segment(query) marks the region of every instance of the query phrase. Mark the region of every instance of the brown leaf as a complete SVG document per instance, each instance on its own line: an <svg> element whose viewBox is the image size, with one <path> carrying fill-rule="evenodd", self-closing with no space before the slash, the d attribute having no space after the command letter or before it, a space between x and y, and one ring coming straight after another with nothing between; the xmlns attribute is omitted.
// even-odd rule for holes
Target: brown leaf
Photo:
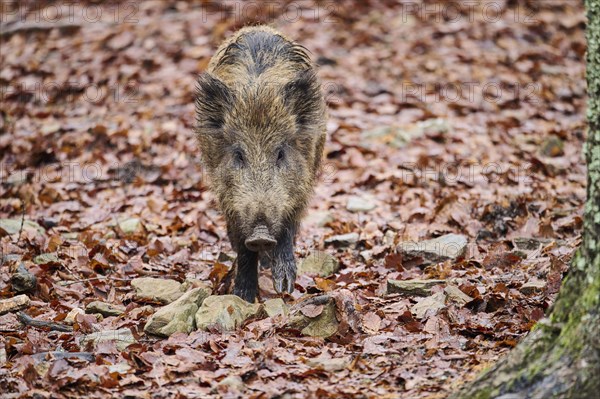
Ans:
<svg viewBox="0 0 600 399"><path fill-rule="evenodd" d="M318 316L323 312L324 306L320 305L309 304L304 306L300 309L300 311L303 315L307 317L314 318Z"/></svg>

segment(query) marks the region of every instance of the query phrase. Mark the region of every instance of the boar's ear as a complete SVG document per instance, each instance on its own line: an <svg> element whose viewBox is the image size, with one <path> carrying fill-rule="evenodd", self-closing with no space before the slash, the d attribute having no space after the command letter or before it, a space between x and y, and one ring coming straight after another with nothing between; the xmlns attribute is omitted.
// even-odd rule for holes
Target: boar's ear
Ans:
<svg viewBox="0 0 600 399"><path fill-rule="evenodd" d="M288 107L296 117L296 122L300 130L308 130L319 125L323 118L324 108L324 103L319 82L314 70L308 69L297 74L295 78L284 86L283 93L286 107Z"/></svg>
<svg viewBox="0 0 600 399"><path fill-rule="evenodd" d="M229 88L220 80L210 74L205 72L200 75L198 81L196 89L196 98L195 102L196 108L196 119L200 128L208 128L216 129L221 128L224 122L224 116L233 103L233 94Z"/></svg>

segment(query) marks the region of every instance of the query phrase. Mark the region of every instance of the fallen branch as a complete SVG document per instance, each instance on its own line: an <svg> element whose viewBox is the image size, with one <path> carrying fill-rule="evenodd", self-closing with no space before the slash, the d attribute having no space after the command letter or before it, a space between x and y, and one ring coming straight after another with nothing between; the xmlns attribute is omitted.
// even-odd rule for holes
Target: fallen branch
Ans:
<svg viewBox="0 0 600 399"><path fill-rule="evenodd" d="M9 37L15 34L36 32L40 32L49 31L55 28L60 29L80 29L82 25L71 22L61 22L45 23L35 22L25 21L27 22L16 23L3 28L0 32L0 38Z"/></svg>
<svg viewBox="0 0 600 399"><path fill-rule="evenodd" d="M60 323L44 321L34 319L26 314L22 312L18 312L17 315L18 319L25 325L43 329L48 329L52 331L72 332L74 327L65 325Z"/></svg>
<svg viewBox="0 0 600 399"><path fill-rule="evenodd" d="M89 361L91 362L95 360L95 355L90 352L74 352L52 351L42 352L31 355L31 357L39 361L48 360L47 357L49 355L55 360L70 358L77 358Z"/></svg>
<svg viewBox="0 0 600 399"><path fill-rule="evenodd" d="M19 245L24 225L25 209L26 208L25 203L23 199L21 199L22 215L21 222L20 226L19 231L17 242L17 246Z"/></svg>
<svg viewBox="0 0 600 399"><path fill-rule="evenodd" d="M105 280L114 281L131 281L134 279L132 278L126 278L106 277L95 277L91 278L83 279L79 280L75 280L66 282L62 282L58 287L62 286L65 287L75 284L80 283L95 281L101 281Z"/></svg>

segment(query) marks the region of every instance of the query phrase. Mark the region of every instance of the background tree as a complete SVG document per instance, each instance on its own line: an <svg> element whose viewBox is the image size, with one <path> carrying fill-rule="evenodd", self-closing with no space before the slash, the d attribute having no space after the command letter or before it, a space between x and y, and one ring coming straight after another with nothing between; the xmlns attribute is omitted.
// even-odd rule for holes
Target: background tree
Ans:
<svg viewBox="0 0 600 399"><path fill-rule="evenodd" d="M581 247L572 260L569 273L563 283L556 302L550 310L549 316L538 323L531 332L513 351L454 396L458 398L548 398L552 397L583 398L597 397L600 391L600 98L600 0L586 0L588 22L587 33L588 48L587 55L588 110L587 116L589 125L587 143L585 150L588 169L587 200L585 208L583 240Z"/></svg>

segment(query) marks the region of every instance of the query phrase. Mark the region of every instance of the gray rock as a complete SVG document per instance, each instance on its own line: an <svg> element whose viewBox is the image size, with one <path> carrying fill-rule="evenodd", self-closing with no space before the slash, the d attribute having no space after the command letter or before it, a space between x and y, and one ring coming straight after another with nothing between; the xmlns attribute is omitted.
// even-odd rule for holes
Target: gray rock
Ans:
<svg viewBox="0 0 600 399"><path fill-rule="evenodd" d="M371 198L366 197L350 196L348 200L346 207L347 210L353 212L367 212L373 210L376 206L374 200Z"/></svg>
<svg viewBox="0 0 600 399"><path fill-rule="evenodd" d="M269 317L273 317L278 315L282 315L287 316L289 312L288 306L285 303L281 298L273 298L275 299L270 299L264 302L263 306L265 311Z"/></svg>
<svg viewBox="0 0 600 399"><path fill-rule="evenodd" d="M339 323L336 317L336 312L335 301L327 295L311 298L296 305L292 311L287 325L292 328L300 330L302 334L313 337L319 337L326 338L332 336L338 331Z"/></svg>
<svg viewBox="0 0 600 399"><path fill-rule="evenodd" d="M241 377L240 377L236 375L231 375L226 377L217 384L218 386L222 387L226 387L233 390L238 391L242 391L245 389L245 385Z"/></svg>
<svg viewBox="0 0 600 399"><path fill-rule="evenodd" d="M530 295L542 290L545 288L546 284L544 281L533 279L532 279L522 285L519 289L523 294Z"/></svg>
<svg viewBox="0 0 600 399"><path fill-rule="evenodd" d="M28 307L30 303L30 298L26 295L22 294L11 298L0 300L0 315L6 314L6 313L18 311Z"/></svg>
<svg viewBox="0 0 600 399"><path fill-rule="evenodd" d="M0 347L0 367L4 367L7 361L7 355L4 345L1 349Z"/></svg>
<svg viewBox="0 0 600 399"><path fill-rule="evenodd" d="M75 307L68 313L64 320L65 324L69 325L73 325L76 319L77 315L81 314L85 314L85 310Z"/></svg>
<svg viewBox="0 0 600 399"><path fill-rule="evenodd" d="M139 218L127 218L129 219L125 219L118 222L118 225L120 229L123 233L128 235L138 233L142 231L143 231L143 227Z"/></svg>
<svg viewBox="0 0 600 399"><path fill-rule="evenodd" d="M396 293L408 296L429 296L432 292L431 288L437 285L445 283L445 280L423 280L419 279L407 280L397 280L389 279L387 283L387 294L396 294Z"/></svg>
<svg viewBox="0 0 600 399"><path fill-rule="evenodd" d="M325 277L337 272L339 268L339 263L336 258L323 251L314 251L302 261L298 269L298 274L311 274Z"/></svg>
<svg viewBox="0 0 600 399"><path fill-rule="evenodd" d="M512 240L517 250L529 251L533 251L538 250L541 246L549 244L554 241L559 245L565 245L566 241L543 238L525 237L517 237Z"/></svg>
<svg viewBox="0 0 600 399"><path fill-rule="evenodd" d="M137 342L133 336L131 330L127 328L123 328L123 329L98 332L86 335L80 338L79 343L80 347L84 348L90 345L95 348L99 344L105 342L115 342L117 349L121 351L125 350L127 346Z"/></svg>
<svg viewBox="0 0 600 399"><path fill-rule="evenodd" d="M0 219L0 229L5 231L8 235L18 234L21 228L22 218L16 218L14 219ZM37 223L30 220L23 220L23 230L31 230L43 234L45 233L45 229Z"/></svg>
<svg viewBox="0 0 600 399"><path fill-rule="evenodd" d="M385 245L393 246L397 233L392 230L387 230L384 235L383 242L384 240Z"/></svg>
<svg viewBox="0 0 600 399"><path fill-rule="evenodd" d="M180 289L182 292L186 292L196 288L209 288L209 286L207 282L206 281L193 278L187 278L184 281L181 285Z"/></svg>
<svg viewBox="0 0 600 399"><path fill-rule="evenodd" d="M446 294L448 299L453 301L462 306L469 302L473 300L473 298L463 292L455 285L450 284L445 287L444 292Z"/></svg>
<svg viewBox="0 0 600 399"><path fill-rule="evenodd" d="M465 236L454 234L448 234L435 239L418 242L403 242L398 245L397 250L403 257L404 261L417 261L419 265L423 266L437 263L449 260L454 260L464 255L466 251L468 242Z"/></svg>
<svg viewBox="0 0 600 399"><path fill-rule="evenodd" d="M442 309L445 308L445 301L446 297L444 293L437 293L427 297L421 299L421 300L411 307L411 312L416 318L420 319L424 318L427 313L430 312L433 314Z"/></svg>
<svg viewBox="0 0 600 399"><path fill-rule="evenodd" d="M373 141L386 144L386 145L398 148L405 146L410 141L427 133L432 134L443 134L449 130L450 126L447 120L438 118L416 122L415 124L407 125L402 128L394 126L386 126L363 132L362 135L367 141ZM364 144L362 145L371 148L371 146Z"/></svg>
<svg viewBox="0 0 600 399"><path fill-rule="evenodd" d="M308 359L307 364L312 367L318 368L330 372L340 371L346 368L351 362L351 357L333 358L315 357L317 358Z"/></svg>
<svg viewBox="0 0 600 399"><path fill-rule="evenodd" d="M559 156L564 155L564 143L557 135L552 135L545 139L541 146L540 151L544 156L549 157L555 157Z"/></svg>
<svg viewBox="0 0 600 399"><path fill-rule="evenodd" d="M121 362L111 365L109 365L108 368L109 373L128 374L128 372L132 370L132 367L126 362Z"/></svg>
<svg viewBox="0 0 600 399"><path fill-rule="evenodd" d="M60 263L60 259L58 257L56 253L44 253L37 256L33 259L34 263L41 265L52 264L58 264Z"/></svg>
<svg viewBox="0 0 600 399"><path fill-rule="evenodd" d="M143 330L149 334L167 337L177 332L182 332L188 334L196 329L195 315L205 299L213 292L207 284L205 287L201 287L190 290L175 301L161 308L149 318Z"/></svg>
<svg viewBox="0 0 600 399"><path fill-rule="evenodd" d="M323 227L329 223L334 221L333 215L328 211L313 211L308 214L304 220L304 223L308 225L314 225L318 227Z"/></svg>
<svg viewBox="0 0 600 399"><path fill-rule="evenodd" d="M125 312L125 307L116 305L114 305L99 301L93 301L86 306L86 313L91 314L98 313L106 317L113 316L119 316Z"/></svg>
<svg viewBox="0 0 600 399"><path fill-rule="evenodd" d="M168 304L174 301L183 295L184 291L180 283L174 280L144 277L132 280L131 285L135 290L135 299L143 301L158 302L164 304Z"/></svg>
<svg viewBox="0 0 600 399"><path fill-rule="evenodd" d="M359 238L359 233L349 233L341 235L336 235L329 238L325 240L325 244L332 244L338 247L347 247L352 245L358 242Z"/></svg>
<svg viewBox="0 0 600 399"><path fill-rule="evenodd" d="M7 184L15 186L19 186L26 183L28 179L28 171L26 170L21 170L19 171L13 171L15 172L8 174L10 175L4 180Z"/></svg>
<svg viewBox="0 0 600 399"><path fill-rule="evenodd" d="M23 263L20 263L17 269L11 276L11 284L14 291L18 293L24 293L32 290L36 288L37 284L37 278L26 269Z"/></svg>
<svg viewBox="0 0 600 399"><path fill-rule="evenodd" d="M364 250L359 253L361 257L362 257L364 261L368 262L373 259L373 251L371 250Z"/></svg>
<svg viewBox="0 0 600 399"><path fill-rule="evenodd" d="M221 331L231 331L236 329L244 323L248 318L260 316L263 311L263 306L260 304L251 304L234 295L223 295L221 296L210 296L206 298L196 313L195 318L197 329L202 330L215 329Z"/></svg>

